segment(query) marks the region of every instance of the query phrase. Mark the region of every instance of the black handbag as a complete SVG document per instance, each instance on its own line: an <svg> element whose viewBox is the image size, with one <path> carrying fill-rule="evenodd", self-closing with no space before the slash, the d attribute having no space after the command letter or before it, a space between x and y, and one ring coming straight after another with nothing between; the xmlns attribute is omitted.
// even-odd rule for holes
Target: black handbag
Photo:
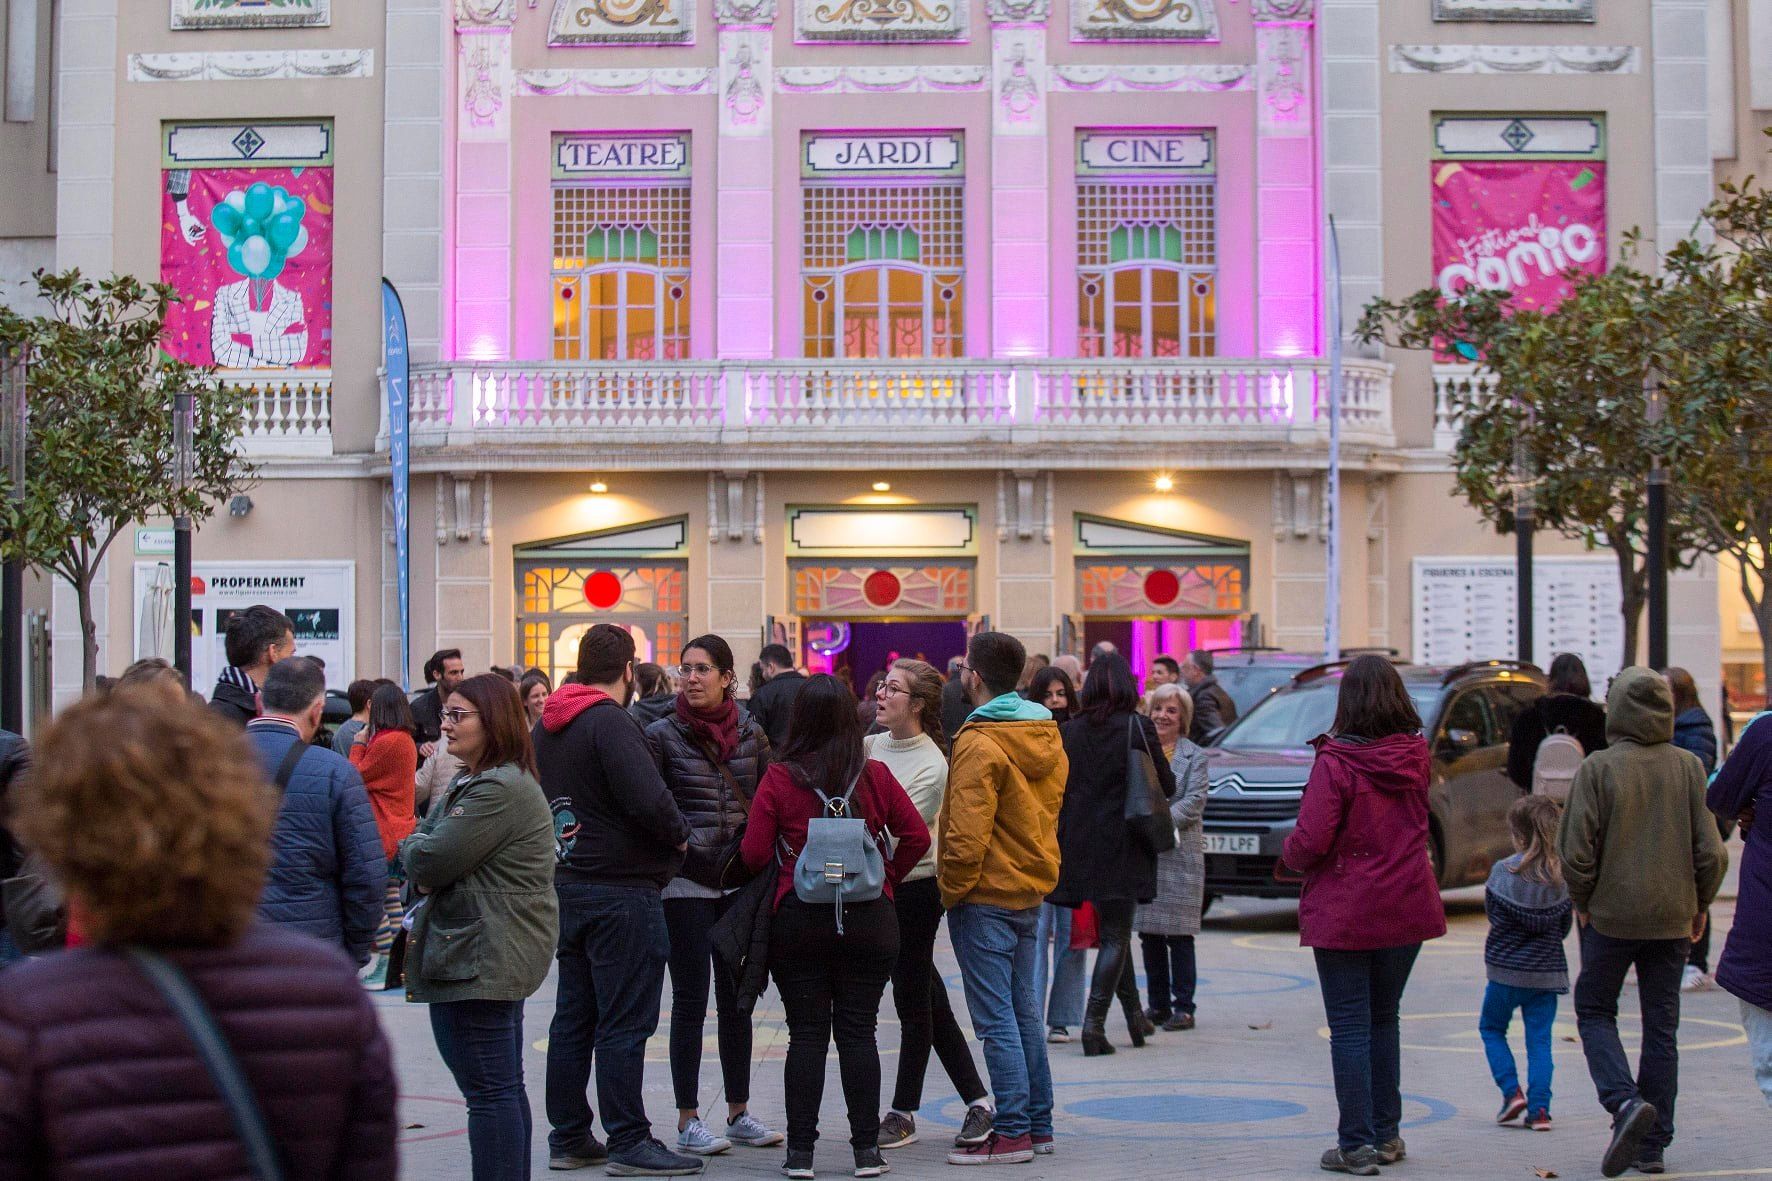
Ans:
<svg viewBox="0 0 1772 1181"><path fill-rule="evenodd" d="M1127 788L1124 815L1134 844L1156 855L1176 848L1176 835L1167 800L1162 791L1155 762L1136 714L1129 718L1126 768Z"/></svg>
<svg viewBox="0 0 1772 1181"><path fill-rule="evenodd" d="M282 1181L285 1176L275 1143L251 1086L225 1038L199 994L175 964L156 953L136 946L121 949L171 1008L190 1037L226 1108L244 1150L251 1175L258 1181Z"/></svg>

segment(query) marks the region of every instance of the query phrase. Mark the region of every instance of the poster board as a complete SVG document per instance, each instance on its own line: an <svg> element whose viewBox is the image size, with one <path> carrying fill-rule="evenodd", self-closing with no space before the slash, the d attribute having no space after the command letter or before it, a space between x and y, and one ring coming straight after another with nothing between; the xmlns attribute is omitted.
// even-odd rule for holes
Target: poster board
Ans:
<svg viewBox="0 0 1772 1181"><path fill-rule="evenodd" d="M192 609L192 686L207 697L226 661L222 628L232 614L260 602L288 614L295 626L296 655L317 656L325 663L327 687L343 691L355 677L355 561L271 561L197 562L193 564ZM158 562L137 561L134 565L134 604L143 602ZM135 647L139 650L142 612L132 611L136 621Z"/></svg>
<svg viewBox="0 0 1772 1181"><path fill-rule="evenodd" d="M1427 665L1455 665L1469 661L1514 657L1517 616L1516 565L1513 558L1465 557L1418 557L1413 560L1412 629L1414 662ZM1610 557L1539 557L1534 563L1534 663L1545 669L1556 654L1569 651L1583 658L1595 686L1601 686L1624 665L1621 600L1616 564Z"/></svg>

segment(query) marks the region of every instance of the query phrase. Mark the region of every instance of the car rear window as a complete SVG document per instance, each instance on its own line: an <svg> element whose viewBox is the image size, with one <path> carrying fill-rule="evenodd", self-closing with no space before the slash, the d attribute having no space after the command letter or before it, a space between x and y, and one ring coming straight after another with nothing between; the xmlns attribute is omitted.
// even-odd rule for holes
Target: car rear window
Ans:
<svg viewBox="0 0 1772 1181"><path fill-rule="evenodd" d="M1221 686L1229 693L1240 715L1249 711L1273 690L1288 684L1299 669L1282 665L1255 665L1227 668L1220 664L1215 673Z"/></svg>
<svg viewBox="0 0 1772 1181"><path fill-rule="evenodd" d="M1227 730L1215 745L1232 751L1294 750L1307 747L1311 739L1329 730L1333 722L1339 695L1339 677L1312 681L1265 698ZM1439 686L1431 684L1407 684L1407 690L1422 716L1425 727L1432 728L1441 695Z"/></svg>

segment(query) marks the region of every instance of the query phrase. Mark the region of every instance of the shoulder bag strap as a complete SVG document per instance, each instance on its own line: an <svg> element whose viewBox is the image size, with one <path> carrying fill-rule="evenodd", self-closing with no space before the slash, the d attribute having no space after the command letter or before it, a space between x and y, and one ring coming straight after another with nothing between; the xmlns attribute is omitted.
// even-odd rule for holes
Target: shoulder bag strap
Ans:
<svg viewBox="0 0 1772 1181"><path fill-rule="evenodd" d="M308 749L308 744L298 737L296 742L291 745L274 776L274 783L280 795L285 794L294 772Z"/></svg>
<svg viewBox="0 0 1772 1181"><path fill-rule="evenodd" d="M121 952L136 966L174 1012L194 1044L228 1111L244 1150L252 1176L259 1181L282 1181L284 1175L272 1138L255 1095L240 1066L204 1002L184 974L173 963L154 952L130 946Z"/></svg>
<svg viewBox="0 0 1772 1181"><path fill-rule="evenodd" d="M729 765L720 759L716 751L708 744L696 738L696 744L708 761L718 769L727 785L739 802L741 814L748 819L750 800L731 771Z"/></svg>

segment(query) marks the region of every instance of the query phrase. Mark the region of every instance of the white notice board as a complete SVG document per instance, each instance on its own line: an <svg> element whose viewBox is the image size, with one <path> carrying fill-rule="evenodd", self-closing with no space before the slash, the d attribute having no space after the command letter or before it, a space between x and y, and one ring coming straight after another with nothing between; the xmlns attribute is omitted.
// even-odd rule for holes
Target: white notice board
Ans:
<svg viewBox="0 0 1772 1181"><path fill-rule="evenodd" d="M1414 661L1430 665L1453 665L1469 661L1516 656L1516 567L1513 558L1419 557L1413 560L1412 632ZM1582 658L1596 687L1624 667L1622 605L1616 562L1610 557L1539 557L1534 564L1534 662L1544 669L1558 653L1573 652Z"/></svg>

